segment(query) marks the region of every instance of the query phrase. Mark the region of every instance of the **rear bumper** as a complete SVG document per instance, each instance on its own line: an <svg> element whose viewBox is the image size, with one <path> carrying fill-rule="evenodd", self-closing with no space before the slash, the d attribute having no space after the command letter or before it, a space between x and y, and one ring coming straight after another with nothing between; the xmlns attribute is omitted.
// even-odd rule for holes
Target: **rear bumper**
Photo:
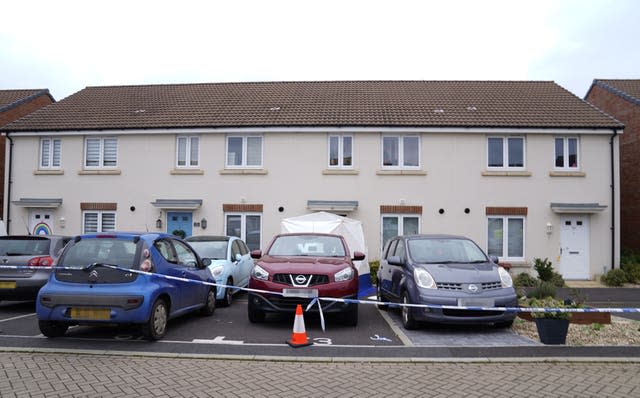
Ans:
<svg viewBox="0 0 640 398"><path fill-rule="evenodd" d="M0 285L5 285L5 281L7 283L15 282L15 287L11 288L0 288L0 300L35 300L39 291L47 282L50 275L50 271L43 271L37 271L27 277L16 277L18 278L4 277L0 278Z"/></svg>

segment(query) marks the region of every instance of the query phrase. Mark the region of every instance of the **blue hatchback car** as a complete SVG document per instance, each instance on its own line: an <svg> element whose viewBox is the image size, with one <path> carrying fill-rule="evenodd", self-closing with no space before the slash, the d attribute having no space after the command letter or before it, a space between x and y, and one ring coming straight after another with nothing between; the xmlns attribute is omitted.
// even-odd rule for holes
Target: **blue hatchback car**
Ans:
<svg viewBox="0 0 640 398"><path fill-rule="evenodd" d="M67 245L54 268L49 280L38 293L36 308L40 331L47 337L57 337L65 334L69 326L81 324L99 325L116 324L140 324L143 334L150 340L157 340L165 335L168 320L186 313L198 310L204 315L213 315L216 303L216 286L193 282L215 282L208 268L209 260L202 260L190 246L173 235L153 233L104 233L77 236ZM130 272L126 270L143 271L151 273ZM178 279L166 278L162 276L176 277Z"/></svg>

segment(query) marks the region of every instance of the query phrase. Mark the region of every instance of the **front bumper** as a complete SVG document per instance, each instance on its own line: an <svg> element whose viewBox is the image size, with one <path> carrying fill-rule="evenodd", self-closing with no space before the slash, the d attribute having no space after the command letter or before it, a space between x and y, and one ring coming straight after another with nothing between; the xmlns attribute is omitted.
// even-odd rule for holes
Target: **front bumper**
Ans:
<svg viewBox="0 0 640 398"><path fill-rule="evenodd" d="M265 312L278 313L294 313L298 304L302 305L304 310L313 299L307 298L289 297L285 297L277 295L253 293L249 293L248 298L250 305L254 308ZM323 313L340 313L349 311L352 307L358 305L355 303L350 303L327 301L320 300L320 304L322 308ZM314 304L309 310L310 313L318 312L318 305ZM357 300L357 294L339 298Z"/></svg>

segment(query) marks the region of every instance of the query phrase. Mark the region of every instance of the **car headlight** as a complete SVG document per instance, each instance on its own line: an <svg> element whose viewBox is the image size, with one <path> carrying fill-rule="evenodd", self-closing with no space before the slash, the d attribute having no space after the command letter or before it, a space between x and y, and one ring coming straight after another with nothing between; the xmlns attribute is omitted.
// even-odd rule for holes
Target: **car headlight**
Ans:
<svg viewBox="0 0 640 398"><path fill-rule="evenodd" d="M210 268L211 272L214 277L221 275L224 269L224 266L220 265Z"/></svg>
<svg viewBox="0 0 640 398"><path fill-rule="evenodd" d="M513 286L513 281L510 275L507 270L502 267L498 267L498 270L501 282L503 288L509 288Z"/></svg>
<svg viewBox="0 0 640 398"><path fill-rule="evenodd" d="M261 267L259 265L255 265L252 270L250 275L256 279L263 280L268 280L269 276L269 273Z"/></svg>
<svg viewBox="0 0 640 398"><path fill-rule="evenodd" d="M334 276L336 282L343 281L347 281L352 279L354 275L354 272L352 268L346 268L336 273Z"/></svg>
<svg viewBox="0 0 640 398"><path fill-rule="evenodd" d="M418 286L422 288L436 289L437 287L435 281L428 271L422 268L414 268L414 278Z"/></svg>

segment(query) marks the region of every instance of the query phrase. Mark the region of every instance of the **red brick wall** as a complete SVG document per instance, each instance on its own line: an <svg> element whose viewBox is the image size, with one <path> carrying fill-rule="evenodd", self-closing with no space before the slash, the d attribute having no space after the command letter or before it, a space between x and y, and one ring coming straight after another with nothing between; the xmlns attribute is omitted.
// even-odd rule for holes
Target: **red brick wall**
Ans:
<svg viewBox="0 0 640 398"><path fill-rule="evenodd" d="M586 100L597 107L625 124L625 129L620 138L620 185L619 189L621 202L621 218L620 222L621 234L621 247L630 248L640 252L640 119L640 106L626 100L598 86L592 86Z"/></svg>
<svg viewBox="0 0 640 398"><path fill-rule="evenodd" d="M0 113L0 127L25 116L53 102L50 96L45 94L39 96L32 100L19 105L8 110ZM4 218L3 210L4 208L4 198L5 164L5 157L6 139L4 136L0 136L0 218Z"/></svg>

